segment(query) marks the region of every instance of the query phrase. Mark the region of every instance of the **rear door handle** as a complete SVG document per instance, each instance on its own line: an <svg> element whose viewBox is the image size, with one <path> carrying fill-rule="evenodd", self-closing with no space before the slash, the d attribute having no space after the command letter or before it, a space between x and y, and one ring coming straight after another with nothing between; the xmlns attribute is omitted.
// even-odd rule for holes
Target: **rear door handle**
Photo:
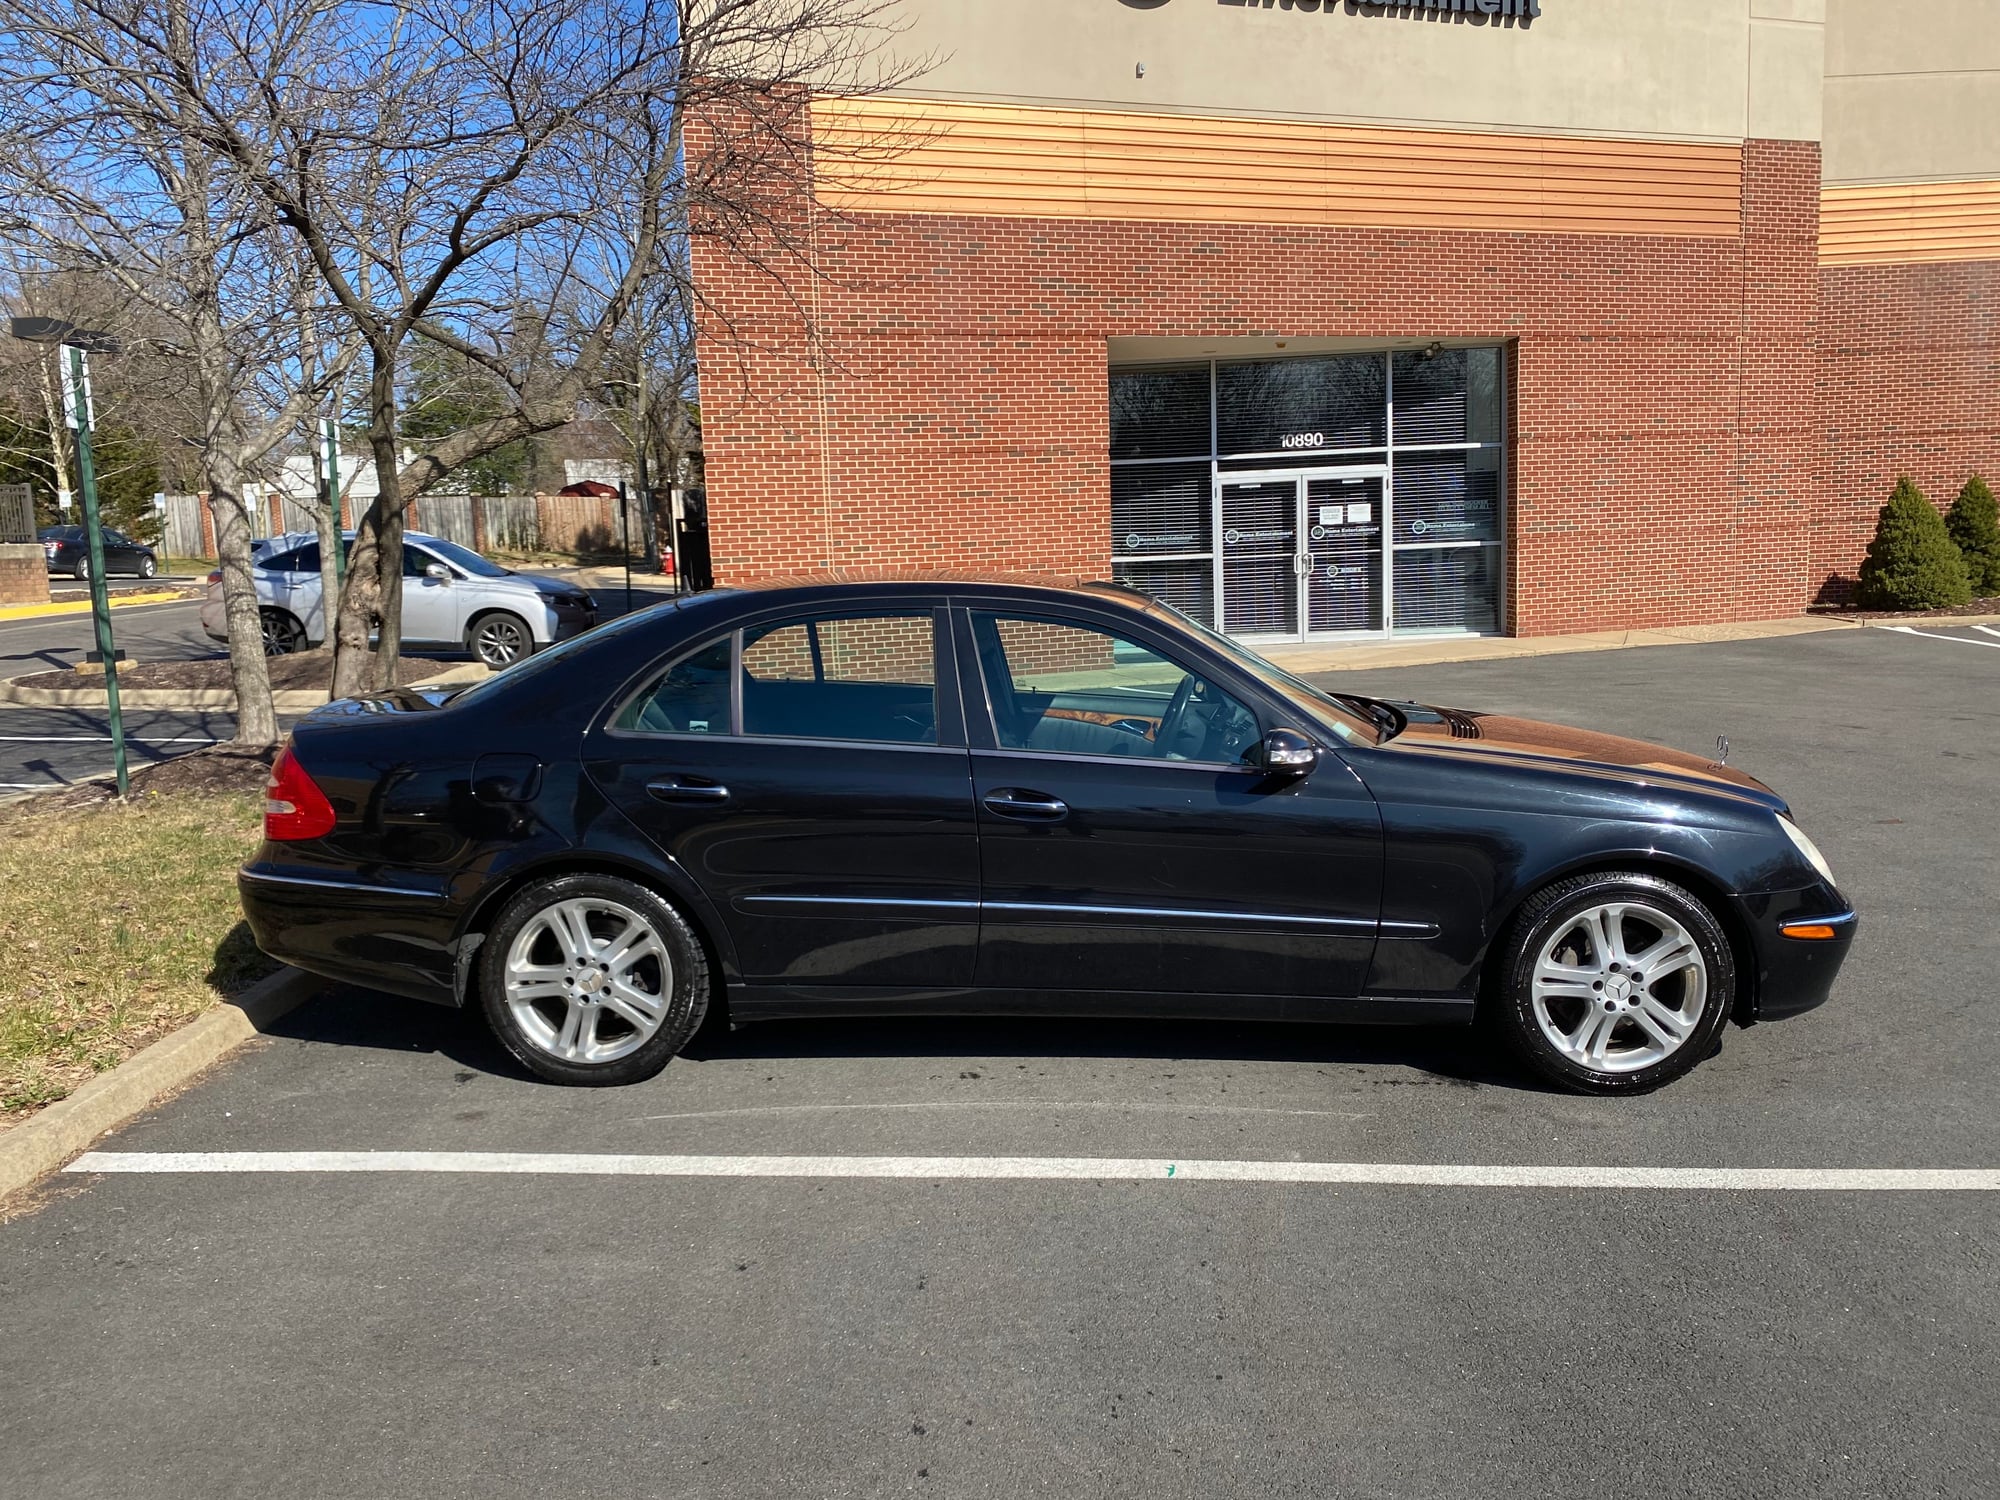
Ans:
<svg viewBox="0 0 2000 1500"><path fill-rule="evenodd" d="M983 800L983 805L997 815L1021 821L1047 822L1063 820L1069 810L1065 802L1043 793L1028 790L1008 788L989 793Z"/></svg>
<svg viewBox="0 0 2000 1500"><path fill-rule="evenodd" d="M668 802L685 802L716 803L728 801L729 789L724 785L700 782L691 782L676 778L665 778L647 783L647 793L658 800Z"/></svg>

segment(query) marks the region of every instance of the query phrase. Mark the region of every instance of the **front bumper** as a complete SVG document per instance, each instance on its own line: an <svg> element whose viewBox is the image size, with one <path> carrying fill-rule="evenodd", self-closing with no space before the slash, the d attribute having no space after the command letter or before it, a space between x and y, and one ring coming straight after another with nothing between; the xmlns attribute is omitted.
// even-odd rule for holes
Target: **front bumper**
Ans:
<svg viewBox="0 0 2000 1500"><path fill-rule="evenodd" d="M1819 884L1799 890L1736 897L1743 926L1750 936L1754 967L1736 1017L1745 1023L1781 1019L1825 1004L1854 940L1860 922L1854 908L1831 886ZM1808 923L1830 929L1831 937L1800 938L1786 936L1780 928Z"/></svg>
<svg viewBox="0 0 2000 1500"><path fill-rule="evenodd" d="M582 634L593 628L597 622L597 611L594 604L580 608L562 608L551 605L547 611L551 642L560 642Z"/></svg>

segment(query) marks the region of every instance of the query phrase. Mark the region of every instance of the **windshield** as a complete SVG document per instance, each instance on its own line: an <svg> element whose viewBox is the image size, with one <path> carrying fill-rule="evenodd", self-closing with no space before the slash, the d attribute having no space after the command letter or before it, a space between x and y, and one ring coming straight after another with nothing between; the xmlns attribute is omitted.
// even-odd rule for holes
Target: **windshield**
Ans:
<svg viewBox="0 0 2000 1500"><path fill-rule="evenodd" d="M1241 644L1194 619L1165 602L1153 598L1152 603L1270 687L1299 706L1348 744L1375 745L1383 738L1381 727L1350 703L1273 664Z"/></svg>
<svg viewBox="0 0 2000 1500"><path fill-rule="evenodd" d="M441 557L455 567L470 575L489 578L509 576L511 571L496 564L469 549L448 540L429 538L419 543L423 549Z"/></svg>

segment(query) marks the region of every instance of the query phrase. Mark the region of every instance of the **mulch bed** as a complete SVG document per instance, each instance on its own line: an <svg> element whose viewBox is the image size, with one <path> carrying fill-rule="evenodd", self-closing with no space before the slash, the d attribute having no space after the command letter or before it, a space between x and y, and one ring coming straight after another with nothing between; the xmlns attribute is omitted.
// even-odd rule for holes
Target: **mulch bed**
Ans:
<svg viewBox="0 0 2000 1500"><path fill-rule="evenodd" d="M265 786L277 748L251 749L225 744L202 749L153 764L133 768L129 777L130 796L135 800L150 796L209 795L259 791ZM67 812L115 800L115 783L107 777L25 797L0 805L0 822Z"/></svg>
<svg viewBox="0 0 2000 1500"><path fill-rule="evenodd" d="M1871 611L1836 605L1812 606L1807 613L1815 616L1863 621L1962 617L1967 616L2000 615L2000 595L1971 600L1967 605L1923 611Z"/></svg>
<svg viewBox="0 0 2000 1500"><path fill-rule="evenodd" d="M122 689L227 689L233 686L226 656L190 660L121 664L118 680ZM328 690L331 681L333 654L325 650L267 658L273 690ZM101 675L64 669L15 678L16 686L37 689L70 689L101 686ZM435 658L408 656L399 658L397 682L404 685L430 677L457 663Z"/></svg>

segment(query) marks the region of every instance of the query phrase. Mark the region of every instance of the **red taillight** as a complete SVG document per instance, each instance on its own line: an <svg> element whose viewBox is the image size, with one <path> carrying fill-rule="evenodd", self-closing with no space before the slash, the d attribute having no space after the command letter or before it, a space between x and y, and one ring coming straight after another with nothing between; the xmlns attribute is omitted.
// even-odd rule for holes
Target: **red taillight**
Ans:
<svg viewBox="0 0 2000 1500"><path fill-rule="evenodd" d="M211 572L207 577L206 582L211 585L222 582L223 575L220 568Z"/></svg>
<svg viewBox="0 0 2000 1500"><path fill-rule="evenodd" d="M288 742L274 763L267 787L264 821L265 838L278 841L294 841L321 837L331 832L336 824L335 812L325 795L295 758Z"/></svg>

